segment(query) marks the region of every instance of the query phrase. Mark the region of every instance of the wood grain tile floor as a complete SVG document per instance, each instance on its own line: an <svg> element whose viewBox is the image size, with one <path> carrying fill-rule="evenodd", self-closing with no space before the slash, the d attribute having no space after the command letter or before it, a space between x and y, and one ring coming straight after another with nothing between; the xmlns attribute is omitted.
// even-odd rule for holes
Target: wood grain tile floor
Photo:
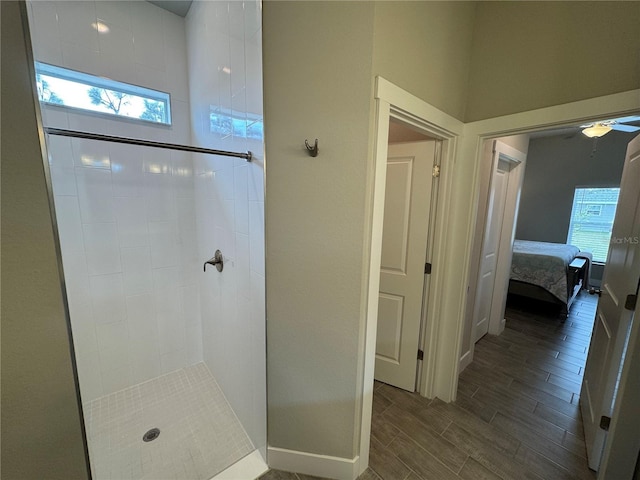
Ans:
<svg viewBox="0 0 640 480"><path fill-rule="evenodd" d="M598 298L582 293L576 300L566 321L562 322L556 312L530 303L508 303L506 330L499 336L485 336L476 345L473 362L460 375L457 401L449 404L437 399L432 400L376 382L373 409L370 466L360 480L522 480L592 480L597 477L587 466L582 421L578 405L580 388ZM315 477L273 470L262 476L260 480L321 480Z"/></svg>

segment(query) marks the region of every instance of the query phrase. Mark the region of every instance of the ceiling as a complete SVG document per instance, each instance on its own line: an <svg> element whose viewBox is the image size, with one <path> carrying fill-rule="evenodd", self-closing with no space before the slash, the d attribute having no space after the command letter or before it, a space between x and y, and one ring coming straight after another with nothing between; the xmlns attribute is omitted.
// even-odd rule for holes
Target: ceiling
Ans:
<svg viewBox="0 0 640 480"><path fill-rule="evenodd" d="M170 12L182 17L185 17L189 10L191 6L193 0L147 0L151 3Z"/></svg>

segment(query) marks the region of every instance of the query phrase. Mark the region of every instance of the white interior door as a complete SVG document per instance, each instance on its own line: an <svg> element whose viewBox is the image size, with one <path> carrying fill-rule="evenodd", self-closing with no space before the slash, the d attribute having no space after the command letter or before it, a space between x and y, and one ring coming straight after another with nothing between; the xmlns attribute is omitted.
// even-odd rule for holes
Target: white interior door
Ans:
<svg viewBox="0 0 640 480"><path fill-rule="evenodd" d="M510 164L505 161L499 161L496 169L492 177L491 186L487 210L486 225L477 287L476 302L474 310L475 338L476 342L488 332L495 280L495 274L498 261L498 253L504 216L510 172Z"/></svg>
<svg viewBox="0 0 640 480"><path fill-rule="evenodd" d="M640 135L628 145L617 210L612 233L612 240L603 277L601 297L598 306L583 381L580 401L585 433L589 467L595 470L599 468L607 433L600 425L602 416L610 417L619 385L620 369L625 351L633 318L633 309L625 308L628 296L637 294L640 276L640 247L638 241L640 231Z"/></svg>
<svg viewBox="0 0 640 480"><path fill-rule="evenodd" d="M375 379L411 391L415 391L418 344L422 310L425 261L427 251L428 229L433 178L432 169L434 162L436 140L430 141L389 145L386 182L379 299L376 348Z"/></svg>
<svg viewBox="0 0 640 480"><path fill-rule="evenodd" d="M473 335L476 342L487 333L500 334L504 328L504 313L510 273L512 250L520 192L522 185L526 154L496 139L493 145L493 163L494 167L487 206L487 211L473 313Z"/></svg>

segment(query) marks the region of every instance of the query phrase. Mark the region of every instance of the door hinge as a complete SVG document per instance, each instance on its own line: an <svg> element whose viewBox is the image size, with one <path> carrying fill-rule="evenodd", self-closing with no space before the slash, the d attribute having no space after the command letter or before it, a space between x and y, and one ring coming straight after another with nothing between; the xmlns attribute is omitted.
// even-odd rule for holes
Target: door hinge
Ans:
<svg viewBox="0 0 640 480"><path fill-rule="evenodd" d="M438 165L434 165L433 168L432 173L432 175L434 178L438 178L440 175L440 166Z"/></svg>
<svg viewBox="0 0 640 480"><path fill-rule="evenodd" d="M625 303L625 309L633 311L635 310L637 301L637 295L627 295Z"/></svg>
<svg viewBox="0 0 640 480"><path fill-rule="evenodd" d="M601 416L600 423L599 425L602 430L608 431L610 426L611 421L611 417L607 416Z"/></svg>
<svg viewBox="0 0 640 480"><path fill-rule="evenodd" d="M432 264L430 263L425 263L424 275L425 274L431 274L432 270Z"/></svg>
<svg viewBox="0 0 640 480"><path fill-rule="evenodd" d="M418 350L417 355L417 359L419 360L423 360L424 354L425 353L421 350Z"/></svg>

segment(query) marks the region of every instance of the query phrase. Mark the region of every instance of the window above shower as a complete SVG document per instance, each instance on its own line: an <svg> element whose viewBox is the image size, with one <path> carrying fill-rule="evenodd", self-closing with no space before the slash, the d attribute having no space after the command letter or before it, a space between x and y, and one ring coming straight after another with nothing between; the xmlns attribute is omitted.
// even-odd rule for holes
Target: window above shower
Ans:
<svg viewBox="0 0 640 480"><path fill-rule="evenodd" d="M171 125L170 95L167 93L76 71L36 61L36 75L38 94L40 101L50 105L88 111L106 115L113 115L130 119L164 125Z"/></svg>

